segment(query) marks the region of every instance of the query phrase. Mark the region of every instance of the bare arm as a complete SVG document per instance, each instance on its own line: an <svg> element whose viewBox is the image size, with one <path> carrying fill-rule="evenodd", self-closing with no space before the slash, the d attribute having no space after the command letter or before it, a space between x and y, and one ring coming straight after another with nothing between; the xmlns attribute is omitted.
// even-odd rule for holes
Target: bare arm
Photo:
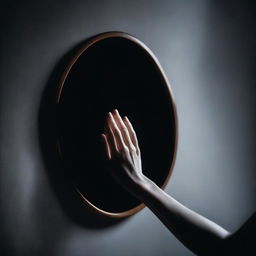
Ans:
<svg viewBox="0 0 256 256"><path fill-rule="evenodd" d="M146 178L139 182L138 189L137 198L147 205L152 211L173 234L187 247L198 255L220 255L224 242L230 235L230 233L215 223L193 211L181 204L151 181Z"/></svg>
<svg viewBox="0 0 256 256"><path fill-rule="evenodd" d="M102 136L107 158L112 167L110 171L113 177L131 193L152 210L152 211L171 232L187 247L198 255L220 255L221 250L230 233L215 223L187 208L166 193L153 182L143 175L142 170L140 151L135 131L127 118L121 118L117 110L107 115L104 134Z"/></svg>

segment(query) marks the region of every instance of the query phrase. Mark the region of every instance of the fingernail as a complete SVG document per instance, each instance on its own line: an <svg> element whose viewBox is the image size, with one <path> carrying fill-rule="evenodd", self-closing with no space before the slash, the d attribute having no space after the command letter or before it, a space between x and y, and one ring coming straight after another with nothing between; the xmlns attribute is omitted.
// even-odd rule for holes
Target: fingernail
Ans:
<svg viewBox="0 0 256 256"><path fill-rule="evenodd" d="M116 109L114 109L114 113L117 114L118 114L118 110Z"/></svg>

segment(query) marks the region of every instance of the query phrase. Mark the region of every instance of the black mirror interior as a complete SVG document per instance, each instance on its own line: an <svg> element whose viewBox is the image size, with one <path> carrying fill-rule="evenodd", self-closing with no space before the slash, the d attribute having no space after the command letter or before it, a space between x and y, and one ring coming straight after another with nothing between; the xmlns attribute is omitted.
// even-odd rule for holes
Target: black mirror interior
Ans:
<svg viewBox="0 0 256 256"><path fill-rule="evenodd" d="M79 57L74 60L66 71L58 93L58 140L61 156L65 167L68 171L71 180L78 191L91 203L98 208L109 213L119 213L128 211L138 206L140 202L114 181L108 172L104 157L104 153L100 135L104 130L104 121L107 113L117 107L121 115L126 115L132 123L137 134L142 155L143 172L159 186L163 186L170 174L176 151L177 129L175 106L162 70L147 50L135 41L120 36L110 36L94 42L79 52Z"/></svg>

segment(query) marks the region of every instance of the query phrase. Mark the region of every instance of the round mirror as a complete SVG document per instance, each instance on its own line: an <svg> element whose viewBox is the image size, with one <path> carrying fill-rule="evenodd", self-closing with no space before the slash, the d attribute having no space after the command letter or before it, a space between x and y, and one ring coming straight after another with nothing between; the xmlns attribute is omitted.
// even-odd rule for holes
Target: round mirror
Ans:
<svg viewBox="0 0 256 256"><path fill-rule="evenodd" d="M88 207L92 208L95 212L112 217L123 217L128 216L140 210L143 206L140 202L113 180L106 167L102 142L100 136L103 131L106 114L117 107L121 115L126 115L131 121L137 134L142 156L143 173L161 187L165 186L171 174L175 159L177 143L177 121L175 105L167 79L155 56L143 43L134 37L125 33L115 32L108 32L96 36L88 40L73 58L62 76L57 95L58 119L58 141L60 154L63 162L77 191L81 197L81 201Z"/></svg>

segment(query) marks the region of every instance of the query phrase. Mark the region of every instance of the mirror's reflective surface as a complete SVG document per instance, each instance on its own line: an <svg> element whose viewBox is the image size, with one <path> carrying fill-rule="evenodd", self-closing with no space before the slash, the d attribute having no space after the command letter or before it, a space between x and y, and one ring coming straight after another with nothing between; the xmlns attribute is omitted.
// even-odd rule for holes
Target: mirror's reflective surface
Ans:
<svg viewBox="0 0 256 256"><path fill-rule="evenodd" d="M175 152L177 131L174 107L169 93L168 86L158 66L146 49L134 41L123 37L107 37L101 40L96 41L84 50L80 56L71 67L70 71L66 71L66 77L61 86L58 107L58 128L60 149L64 163L70 174L71 179L80 192L94 205L104 211L111 213L117 213L127 211L139 205L139 201L132 196L116 183L109 174L104 161L103 148L100 135L103 131L105 118L108 111L118 108L120 114L128 116L135 128L142 154L142 162L143 172L151 179L161 186L165 181L170 172L170 168L174 158Z"/></svg>

